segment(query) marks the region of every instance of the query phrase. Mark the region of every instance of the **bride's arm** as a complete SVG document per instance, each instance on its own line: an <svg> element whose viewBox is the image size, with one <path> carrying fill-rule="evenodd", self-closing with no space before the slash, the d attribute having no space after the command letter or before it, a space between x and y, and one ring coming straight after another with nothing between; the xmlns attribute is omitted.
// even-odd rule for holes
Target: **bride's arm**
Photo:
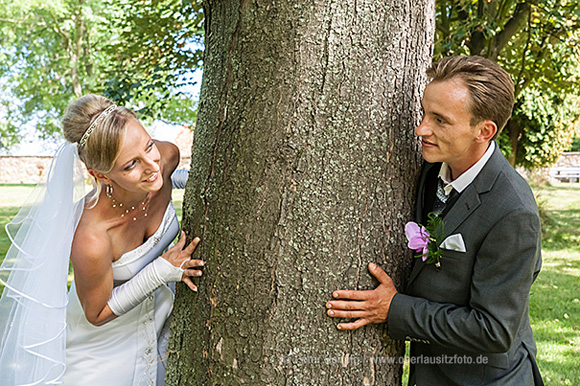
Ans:
<svg viewBox="0 0 580 386"><path fill-rule="evenodd" d="M136 306L163 284L173 281L184 281L192 290L198 291L192 281L192 277L202 276L202 270L197 269L205 264L200 260L191 260L191 255L199 242L199 238L195 238L189 245L185 246L185 235L183 231L179 241L165 253L151 262L131 279L117 287L113 288L113 279L110 241L100 239L96 234L84 235L82 229L75 237L78 247L73 244L73 252L71 257L75 271L75 280L78 296L88 321L93 325L100 326L127 312ZM102 246L93 248L93 244Z"/></svg>
<svg viewBox="0 0 580 386"><path fill-rule="evenodd" d="M93 325L100 326L116 318L108 304L113 288L112 248L110 239L105 235L101 235L97 232L78 229L74 239L71 254L71 259L74 270L76 290L87 320Z"/></svg>

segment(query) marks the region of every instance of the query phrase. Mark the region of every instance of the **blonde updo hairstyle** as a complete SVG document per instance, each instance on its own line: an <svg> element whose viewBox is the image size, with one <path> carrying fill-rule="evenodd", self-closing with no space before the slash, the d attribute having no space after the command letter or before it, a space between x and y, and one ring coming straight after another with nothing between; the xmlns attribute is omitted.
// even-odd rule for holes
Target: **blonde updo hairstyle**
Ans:
<svg viewBox="0 0 580 386"><path fill-rule="evenodd" d="M79 156L87 168L105 174L111 171L119 154L125 136L127 124L131 118L136 119L136 115L130 110L122 106L117 106L114 110L101 119L87 138L84 146L78 145ZM78 143L91 125L113 102L102 96L91 94L87 94L69 105L62 121L63 133L66 140L72 143ZM99 196L102 185L95 180L96 188L95 199Z"/></svg>

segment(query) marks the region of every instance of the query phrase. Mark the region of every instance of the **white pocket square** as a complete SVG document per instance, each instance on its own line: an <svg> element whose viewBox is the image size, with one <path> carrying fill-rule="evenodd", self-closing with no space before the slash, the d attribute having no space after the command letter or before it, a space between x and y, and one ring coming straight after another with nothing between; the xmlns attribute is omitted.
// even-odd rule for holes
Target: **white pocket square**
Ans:
<svg viewBox="0 0 580 386"><path fill-rule="evenodd" d="M455 234L446 238L440 245L441 248L460 252L466 252L466 249L464 241L461 235L462 234Z"/></svg>

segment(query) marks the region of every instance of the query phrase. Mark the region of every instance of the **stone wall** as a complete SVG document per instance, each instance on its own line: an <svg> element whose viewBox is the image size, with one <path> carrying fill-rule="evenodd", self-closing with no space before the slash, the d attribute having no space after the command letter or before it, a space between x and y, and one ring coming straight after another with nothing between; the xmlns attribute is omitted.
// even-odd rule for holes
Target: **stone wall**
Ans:
<svg viewBox="0 0 580 386"><path fill-rule="evenodd" d="M580 166L580 152L565 152L567 153L563 153L554 166L555 167L561 167Z"/></svg>
<svg viewBox="0 0 580 386"><path fill-rule="evenodd" d="M0 156L0 183L5 184L36 184L44 181L51 165L52 157L48 156L41 157L35 156ZM191 159L190 155L181 158L178 168L187 169L190 167Z"/></svg>
<svg viewBox="0 0 580 386"><path fill-rule="evenodd" d="M0 156L0 183L6 183L19 184L23 183L30 184L35 184L39 182L45 177L49 170L52 158L53 157L19 156Z"/></svg>
<svg viewBox="0 0 580 386"><path fill-rule="evenodd" d="M9 183L12 184L35 184L44 181L49 170L52 159L52 156L0 156L0 183L5 184ZM191 161L191 153L194 137L192 128L188 127L182 127L179 129L170 131L170 135L160 139L164 141L173 142L180 150L181 159L178 168L183 169L189 169ZM164 134L166 132L157 133L157 135Z"/></svg>

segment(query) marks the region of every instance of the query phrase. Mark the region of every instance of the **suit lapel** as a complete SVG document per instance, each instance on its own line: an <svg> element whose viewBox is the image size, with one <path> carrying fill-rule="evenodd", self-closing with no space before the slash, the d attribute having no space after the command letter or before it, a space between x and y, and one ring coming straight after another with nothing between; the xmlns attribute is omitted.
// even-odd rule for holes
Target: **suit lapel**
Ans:
<svg viewBox="0 0 580 386"><path fill-rule="evenodd" d="M473 212L481 203L479 193L473 183L463 191L455 203L450 209L447 214L443 217L443 221L445 234L447 236L451 235Z"/></svg>
<svg viewBox="0 0 580 386"><path fill-rule="evenodd" d="M493 154L476 178L460 195L456 201L443 218L444 229L446 237L452 235L457 229L481 204L480 195L490 191L500 173L503 163L507 162L501 153L496 142L496 146ZM422 212L425 200L424 195L426 187L425 183L428 169L426 169L421 179L422 185L420 185L419 198L417 204L417 214ZM408 282L407 287L412 283L426 264L418 259L415 263ZM430 164L431 167L440 164ZM420 213L418 219L422 217Z"/></svg>
<svg viewBox="0 0 580 386"><path fill-rule="evenodd" d="M423 215L426 208L432 208L433 204L433 197L429 197L426 191L432 189L428 184L433 173L438 173L441 163L431 164L427 163L425 165L419 181L419 186L417 192L417 201L415 215L415 221L419 223L423 223L424 221Z"/></svg>
<svg viewBox="0 0 580 386"><path fill-rule="evenodd" d="M426 215L426 212L432 209L433 204L432 199L426 191L431 190L432 187L428 186L428 182L432 182L430 177L432 173L438 173L441 163L426 163L419 182L419 187L417 193L417 200L415 218L416 223L424 223ZM415 259L414 263L407 286L411 283L425 265L419 259Z"/></svg>

